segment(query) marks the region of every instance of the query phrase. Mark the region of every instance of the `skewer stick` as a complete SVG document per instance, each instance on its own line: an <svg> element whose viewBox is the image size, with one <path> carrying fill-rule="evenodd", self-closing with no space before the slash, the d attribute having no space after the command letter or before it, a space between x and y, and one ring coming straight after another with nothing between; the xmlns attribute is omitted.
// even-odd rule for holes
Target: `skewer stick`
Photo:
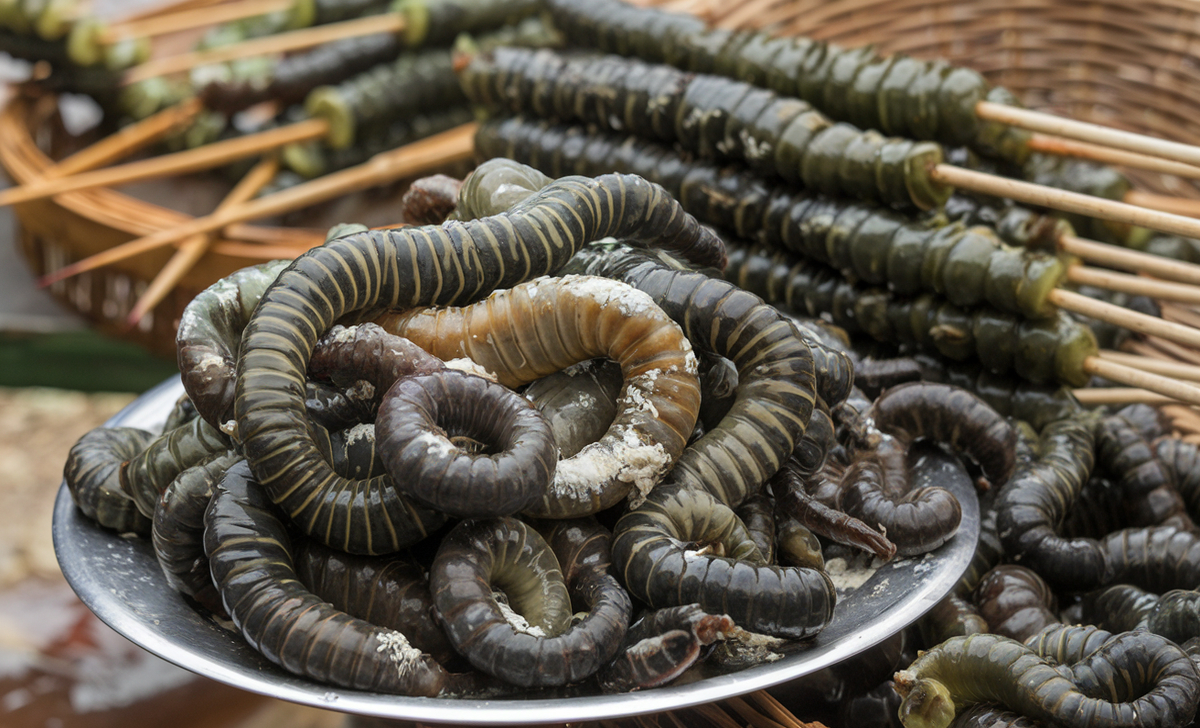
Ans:
<svg viewBox="0 0 1200 728"><path fill-rule="evenodd" d="M65 279L178 241L190 236L214 231L235 223L286 213L340 196L405 177L418 175L446 164L470 159L473 154L473 138L478 124L469 123L411 144L377 155L366 163L327 175L276 193L245 202L117 246L64 267L39 279L38 286L45 287Z"/></svg>
<svg viewBox="0 0 1200 728"><path fill-rule="evenodd" d="M178 250L156 275L147 288L135 303L126 321L127 326L132 328L172 290L182 278L209 249L214 239L213 232L194 235L181 243ZM279 168L278 156L272 155L262 160L245 175L216 208L219 212L252 199L275 175Z"/></svg>
<svg viewBox="0 0 1200 728"><path fill-rule="evenodd" d="M975 111L978 118L999 122L1042 133L1051 134L1119 149L1196 165L1200 165L1200 147L1115 129L1101 125L1064 118L1050 114L982 100L976 104Z"/></svg>
<svg viewBox="0 0 1200 728"><path fill-rule="evenodd" d="M1142 371L1095 356L1084 359L1083 368L1086 373L1126 385L1145 389L1191 404L1200 405L1200 387L1163 376Z"/></svg>
<svg viewBox="0 0 1200 728"><path fill-rule="evenodd" d="M1064 235L1059 238L1058 245L1061 251L1071 254L1098 264L1129 271L1144 273L1167 280L1200 285L1200 265L1188 263L1084 239L1071 235Z"/></svg>
<svg viewBox="0 0 1200 728"><path fill-rule="evenodd" d="M1146 342L1161 351L1173 357L1177 360L1200 364L1200 353L1195 350L1155 336L1146 336Z"/></svg>
<svg viewBox="0 0 1200 728"><path fill-rule="evenodd" d="M1144 207L1185 216L1200 217L1200 200L1169 196L1137 190L1129 190L1124 197L1125 202Z"/></svg>
<svg viewBox="0 0 1200 728"><path fill-rule="evenodd" d="M1122 364L1153 373L1188 381L1200 382L1200 367L1180 362L1176 362L1110 350L1102 350L1099 355L1102 358L1116 363Z"/></svg>
<svg viewBox="0 0 1200 728"><path fill-rule="evenodd" d="M407 27L405 17L397 13L387 13L297 30L249 40L225 46L186 53L149 61L129 70L122 81L126 85L156 77L190 70L200 66L231 61L243 58L290 52L349 38L388 32L399 33Z"/></svg>
<svg viewBox="0 0 1200 728"><path fill-rule="evenodd" d="M100 43L106 45L127 39L156 36L239 20L289 9L295 4L295 0L243 0L236 3L211 7L195 8L159 16L115 23L104 30L100 37Z"/></svg>
<svg viewBox="0 0 1200 728"><path fill-rule="evenodd" d="M114 133L65 158L43 172L42 179L65 177L101 167L157 141L178 127L191 121L203 107L199 99L193 98L162 110Z"/></svg>
<svg viewBox="0 0 1200 728"><path fill-rule="evenodd" d="M1124 307L1097 300L1074 292L1061 289L1053 289L1046 299L1051 303L1064 309L1109 322L1140 333L1155 335L1174 342L1200 348L1200 330L1130 310Z"/></svg>
<svg viewBox="0 0 1200 728"><path fill-rule="evenodd" d="M1070 212L1108 220L1132 224L1189 237L1200 237L1200 220L1110 200L974 171L943 163L935 165L930 175L932 179L951 186L999 197L1007 197L1027 204Z"/></svg>
<svg viewBox="0 0 1200 728"><path fill-rule="evenodd" d="M1175 404L1171 404L1160 408L1162 412L1170 418L1174 427L1192 433L1200 433L1200 415L1192 408Z"/></svg>
<svg viewBox="0 0 1200 728"><path fill-rule="evenodd" d="M1078 284L1098 287L1134 295L1140 295L1162 300L1194 304L1200 304L1200 286L1172 283L1145 277L1124 274L1077 264L1073 264L1067 267L1067 280Z"/></svg>
<svg viewBox="0 0 1200 728"><path fill-rule="evenodd" d="M1158 405L1179 403L1177 399L1144 389L1138 388L1108 387L1091 387L1074 389L1073 394L1080 403L1085 406L1144 404Z"/></svg>
<svg viewBox="0 0 1200 728"><path fill-rule="evenodd" d="M38 181L0 192L0 207L95 187L118 185L140 180L164 177L207 169L293 143L320 138L328 134L329 122L322 119L309 119L286 126L218 142L197 148L52 180Z"/></svg>
<svg viewBox="0 0 1200 728"><path fill-rule="evenodd" d="M763 714L756 710L749 704L740 698L735 697L724 700L723 705L728 706L753 728L786 728L783 724Z"/></svg>
<svg viewBox="0 0 1200 728"><path fill-rule="evenodd" d="M145 9L120 18L119 22L123 23L139 21L145 19L166 15L196 8L209 7L222 4L227 0L175 0L175 1Z"/></svg>
<svg viewBox="0 0 1200 728"><path fill-rule="evenodd" d="M1060 156L1072 156L1116 165L1149 170L1191 179L1200 179L1200 167L1154 156L1125 151L1119 149L1042 134L1033 134L1028 145L1031 150Z"/></svg>
<svg viewBox="0 0 1200 728"><path fill-rule="evenodd" d="M1185 325L1195 327L1200 326L1200 313L1184 307L1169 304L1165 304L1160 307L1164 319L1177 322Z"/></svg>

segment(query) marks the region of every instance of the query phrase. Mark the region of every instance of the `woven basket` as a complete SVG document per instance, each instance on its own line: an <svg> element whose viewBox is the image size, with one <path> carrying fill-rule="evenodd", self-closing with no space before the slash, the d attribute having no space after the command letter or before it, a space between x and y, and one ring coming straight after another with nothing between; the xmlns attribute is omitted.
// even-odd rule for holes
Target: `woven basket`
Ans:
<svg viewBox="0 0 1200 728"><path fill-rule="evenodd" d="M983 72L991 82L1008 87L1032 108L1192 143L1200 143L1200 94L1193 93L1200 82L1200 3L1193 0L1158 0L1138 3L1025 0L741 0L634 0L670 9L691 11L722 27L767 28L779 33L802 34L848 46L875 43L880 51L928 58L940 56ZM54 286L52 293L107 333L127 338L165 354L173 350L175 320L188 300L212 282L240 267L278 257L288 249L222 240L139 328L126 332L122 321L138 295L174 251L169 247ZM37 275L187 217L110 190L95 190L19 205L21 246ZM35 143L35 132L51 115L43 106L20 99L0 114L0 161L18 183L37 177L52 161ZM1192 184L1152 173L1130 171L1140 188L1179 196L1200 197L1200 190ZM260 228L263 243L286 231Z"/></svg>

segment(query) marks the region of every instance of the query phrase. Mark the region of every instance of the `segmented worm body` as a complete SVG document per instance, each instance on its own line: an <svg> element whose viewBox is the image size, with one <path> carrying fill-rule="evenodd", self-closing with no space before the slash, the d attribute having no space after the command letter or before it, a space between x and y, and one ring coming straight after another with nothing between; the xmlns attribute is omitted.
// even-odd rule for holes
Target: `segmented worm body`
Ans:
<svg viewBox="0 0 1200 728"><path fill-rule="evenodd" d="M789 638L801 638L817 634L831 620L835 596L833 584L823 572L809 568L769 566L733 512L704 491L673 486L656 488L641 506L624 515L614 529L613 559L619 574L634 596L655 607L696 603L706 612L727 614L742 628L755 632Z"/></svg>
<svg viewBox="0 0 1200 728"><path fill-rule="evenodd" d="M303 427L304 372L317 339L346 313L368 319L381 309L464 302L480 298L497 287L511 287L527 278L557 270L585 243L604 235L649 240L666 247L688 247L711 235L667 199L662 190L637 178L614 175L591 180L576 179L556 181L505 215L436 227L353 233L299 256L262 298L243 335L243 355L238 363L236 408L245 454L268 492L307 533L320 534L323 542L355 552L391 552L422 537L425 532L383 477L354 482L334 476ZM356 493L354 502L322 512L317 491ZM379 505L367 515L366 503Z"/></svg>
<svg viewBox="0 0 1200 728"><path fill-rule="evenodd" d="M1117 414L1097 419L1095 436L1097 468L1113 479L1124 497L1126 507L1136 513L1131 524L1137 526L1158 525L1173 517L1185 519L1184 527L1189 528L1193 525L1186 514L1184 502L1175 488L1171 473L1159 459L1154 450L1129 421Z"/></svg>
<svg viewBox="0 0 1200 728"><path fill-rule="evenodd" d="M1153 442L1154 451L1159 460L1173 477L1174 482L1190 513L1195 517L1200 517L1200 447L1173 437L1162 437Z"/></svg>
<svg viewBox="0 0 1200 728"><path fill-rule="evenodd" d="M1001 485L1008 480L1014 469L1017 432L1009 422L979 398L969 391L948 385L921 382L904 384L890 389L877 399L868 414L880 430L909 443L921 438L927 438L949 446L953 451L965 453L978 463L993 485Z"/></svg>
<svg viewBox="0 0 1200 728"><path fill-rule="evenodd" d="M1200 693L1200 676L1186 653L1160 637L1142 631L1118 635L1071 666L1060 668L1020 643L997 635L980 634L954 638L923 654L909 668L896 674L896 687L904 697L900 716L906 728L943 728L952 722L956 706L991 701L1039 721L1083 728L1115 728L1119 726L1184 726L1192 719ZM1103 691L1104 697L1091 697Z"/></svg>
<svg viewBox="0 0 1200 728"><path fill-rule="evenodd" d="M986 622L989 628L984 631L1018 640L1023 642L1047 627L1060 622L1057 613L1057 601L1052 591L1036 572L1018 565L1000 565L984 576L974 594L979 614Z"/></svg>
<svg viewBox="0 0 1200 728"><path fill-rule="evenodd" d="M1085 621L1112 632L1122 632L1129 631L1145 626L1145 622L1159 601L1159 595L1128 584L1118 584L1085 595L1082 601L1082 616Z"/></svg>
<svg viewBox="0 0 1200 728"><path fill-rule="evenodd" d="M316 47L309 51L286 56L277 63L266 78L248 79L224 79L211 81L201 88L199 95L207 108L227 113L234 113L263 101L272 100L284 105L300 102L316 87L336 83L393 59L402 52L405 45L402 39L393 33L378 33L333 42Z"/></svg>
<svg viewBox="0 0 1200 728"><path fill-rule="evenodd" d="M836 503L839 509L868 525L877 527L895 547L897 556L910 556L928 552L939 547L955 535L961 522L962 512L960 502L948 491L935 485L909 489L907 452L896 443L885 444L873 451L867 452L849 466L842 477Z"/></svg>
<svg viewBox="0 0 1200 728"><path fill-rule="evenodd" d="M428 580L419 564L407 558L357 556L338 551L309 540L297 547L294 560L297 577L314 595L352 616L383 628L397 631L405 635L411 645L444 665L457 655L432 613L433 602Z"/></svg>
<svg viewBox="0 0 1200 728"><path fill-rule="evenodd" d="M242 333L262 295L288 265L290 261L280 260L242 269L219 281L197 295L183 310L176 337L178 366L185 390L199 413L214 428L234 419L233 409L236 368Z"/></svg>
<svg viewBox="0 0 1200 728"><path fill-rule="evenodd" d="M766 563L771 564L776 563L775 552L775 539L776 527L774 514L775 506L773 499L765 493L757 493L744 500L735 510L736 517L741 520L752 540L759 549Z"/></svg>
<svg viewBox="0 0 1200 728"><path fill-rule="evenodd" d="M669 146L635 136L621 136L588 128L515 117L485 123L476 134L477 146L486 154L515 158L554 176L598 173L614 169L640 175L663 185L698 219L774 249L784 249L835 268L863 284L887 286L897 294L909 296L924 292L942 294L956 306L971 307L986 303L1002 311L1041 319L1053 313L1056 307L1047 300L1049 293L1066 279L1066 263L1051 254L1007 245L992 227L960 223L948 224L941 218L915 220L880 205L818 194L811 188L772 184L753 172L693 158Z"/></svg>
<svg viewBox="0 0 1200 728"><path fill-rule="evenodd" d="M446 684L449 676L432 658L412 647L402 633L376 626L339 611L304 588L294 572L288 530L251 474L247 463L229 468L205 514L205 549L223 604L245 639L271 661L298 675L355 689L411 695L436 696Z"/></svg>
<svg viewBox="0 0 1200 728"><path fill-rule="evenodd" d="M1083 361L1099 351L1092 331L1061 311L1049 318L1027 321L991 308L962 309L933 294L923 294L912 299L899 299L891 291L852 284L832 269L805 261L785 253L727 243L730 263L724 272L726 279L770 301L811 316L829 315L834 323L852 332L862 332L879 341L914 344L958 361L973 359L996 374L1012 371L1035 384L1057 381L1083 387L1091 377L1083 370Z"/></svg>
<svg viewBox="0 0 1200 728"><path fill-rule="evenodd" d="M218 484L229 468L244 459L235 450L215 454L180 473L164 490L154 512L151 536L155 554L170 587L189 596L214 613L224 615L224 609L212 578L203 545L204 515Z"/></svg>
<svg viewBox="0 0 1200 728"><path fill-rule="evenodd" d="M451 642L477 669L524 687L560 685L576 682L596 673L618 650L627 628L631 607L628 597L601 565L582 563L576 575L578 589L588 599L589 615L576 625L569 625L572 605L554 554L537 532L513 518L462 522L444 538L430 572L434 604ZM507 595L512 610L528 624L513 623L501 609L492 593L497 587Z"/></svg>
<svg viewBox="0 0 1200 728"><path fill-rule="evenodd" d="M739 372L736 400L721 421L686 449L664 482L708 490L723 503L734 507L755 491L785 462L803 436L814 407L816 381L811 351L796 335L790 322L759 298L729 283L694 272L673 269L656 258L623 246L614 251L591 247L578 254L571 267L621 280L648 294L663 311L681 326L696 350L730 360Z"/></svg>
<svg viewBox="0 0 1200 728"><path fill-rule="evenodd" d="M611 662L600 671L598 678L601 690L607 693L627 692L656 687L669 683L695 664L700 657L703 646L691 633L680 629L674 629L641 640L627 647Z"/></svg>
<svg viewBox="0 0 1200 728"><path fill-rule="evenodd" d="M445 48L431 48L392 56L362 68L360 72L309 85L305 108L311 117L330 121L330 132L323 142L336 149L349 147L361 136L369 136L372 131L401 117L433 109L464 105L466 99L455 75L452 50ZM542 47L560 45L561 37L540 18L528 18L520 24L472 38L471 44L477 52L489 50L498 46Z"/></svg>
<svg viewBox="0 0 1200 728"><path fill-rule="evenodd" d="M66 460L63 476L74 501L83 514L103 526L123 533L130 532L145 535L150 532L151 520L139 511L135 503L121 488L120 471L124 463L140 454L156 438L155 434L140 429L120 427L113 428L99 427L85 434L71 447Z"/></svg>
<svg viewBox="0 0 1200 728"><path fill-rule="evenodd" d="M376 424L384 465L402 493L421 505L456 518L486 518L517 513L541 501L555 473L557 454L552 432L535 407L517 393L483 377L449 370L401 379L390 388L382 401ZM454 442L458 438L468 438L484 447L480 453L468 452Z"/></svg>
<svg viewBox="0 0 1200 728"><path fill-rule="evenodd" d="M199 414L190 398L185 392L176 402L169 413L163 426L163 432L169 432L195 419Z"/></svg>
<svg viewBox="0 0 1200 728"><path fill-rule="evenodd" d="M1040 457L1019 468L997 498L997 525L1005 551L1055 586L1080 590L1094 588L1107 582L1111 576L1107 552L1104 545L1091 538L1066 539L1057 530L1078 496L1094 465L1094 440L1092 423L1085 415L1052 422L1043 429L1039 442Z"/></svg>
<svg viewBox="0 0 1200 728"><path fill-rule="evenodd" d="M858 518L825 505L809 494L803 473L792 458L771 479L770 484L779 508L809 530L839 543L868 551L884 559L890 559L897 554L897 544ZM805 545L801 534L801 546ZM805 548L800 553L809 551Z"/></svg>
<svg viewBox="0 0 1200 728"><path fill-rule="evenodd" d="M979 119L974 110L978 101L989 100L1016 106L1017 100L1005 88L991 87L977 71L950 65L943 60L919 60L903 55L882 56L869 46L847 49L801 36L772 36L763 32L710 29L694 16L632 6L618 0L555 0L549 4L555 21L575 44L596 47L608 52L640 57L697 71L734 77L809 102L833 118L893 135L935 140L954 146L966 144L1004 159L1021 160L1028 155L1026 131Z"/></svg>
<svg viewBox="0 0 1200 728"><path fill-rule="evenodd" d="M942 205L952 189L934 181L928 171L943 158L938 145L888 137L831 120L805 102L740 82L617 57L563 57L552 52L500 48L489 54L476 55L459 75L465 92L473 102L497 109L593 124L679 144L703 157L744 161L757 172L777 176L807 189L876 201L892 206L928 209Z"/></svg>
<svg viewBox="0 0 1200 728"><path fill-rule="evenodd" d="M152 518L161 495L174 479L186 470L215 454L224 452L233 447L229 437L215 428L202 418L197 418L170 432L166 432L149 443L142 451L120 467L120 482L123 490L133 501L140 512L148 518Z"/></svg>
<svg viewBox="0 0 1200 728"><path fill-rule="evenodd" d="M1112 533L1100 541L1107 554L1112 571L1109 583L1131 584L1153 592L1162 593L1172 589L1191 589L1200 584L1200 535L1176 528L1159 526L1146 528L1126 529Z"/></svg>
<svg viewBox="0 0 1200 728"><path fill-rule="evenodd" d="M618 411L617 402L624 384L620 366L614 362L594 359L539 379L529 385L523 393L543 415L550 427L561 458L571 458L586 446L599 440L610 427Z"/></svg>
<svg viewBox="0 0 1200 728"><path fill-rule="evenodd" d="M624 384L617 415L603 437L557 465L550 489L541 501L525 509L533 515L561 518L597 513L624 499L634 487L644 496L678 460L697 419L699 394L696 359L682 331L646 294L620 282L588 276L537 279L496 293L484 301L468 307L409 311L377 318L383 327L406 337L444 359L466 357L491 372L506 386L518 386L600 355L620 363Z"/></svg>
<svg viewBox="0 0 1200 728"><path fill-rule="evenodd" d="M457 178L441 174L416 179L411 183L401 199L400 208L401 218L409 224L424 225L435 225L443 223L455 209L459 193L463 183Z"/></svg>

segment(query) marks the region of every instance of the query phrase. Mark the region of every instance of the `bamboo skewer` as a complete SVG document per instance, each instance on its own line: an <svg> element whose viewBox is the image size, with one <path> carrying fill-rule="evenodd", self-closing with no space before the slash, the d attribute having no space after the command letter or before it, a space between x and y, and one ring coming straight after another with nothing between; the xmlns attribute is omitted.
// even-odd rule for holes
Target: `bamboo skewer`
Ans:
<svg viewBox="0 0 1200 728"><path fill-rule="evenodd" d="M1190 199L1157 194L1138 190L1129 190L1124 197L1125 202L1148 208L1176 214L1195 217L1200 216L1200 200Z"/></svg>
<svg viewBox="0 0 1200 728"><path fill-rule="evenodd" d="M1195 327L1200 326L1200 313L1183 307L1167 304L1161 306L1163 318L1170 321L1174 321L1189 326Z"/></svg>
<svg viewBox="0 0 1200 728"><path fill-rule="evenodd" d="M137 325L147 312L154 308L208 250L214 239L214 233L203 233L189 238L180 244L179 249L157 274L136 302L129 314L126 323L131 328ZM279 168L278 156L273 155L261 161L245 175L216 208L217 211L226 210L233 206L250 200L274 177Z"/></svg>
<svg viewBox="0 0 1200 728"><path fill-rule="evenodd" d="M295 0L243 0L236 3L207 7L194 8L148 18L124 21L112 24L102 32L99 41L105 45L132 38L151 37L244 19L289 9L295 4Z"/></svg>
<svg viewBox="0 0 1200 728"><path fill-rule="evenodd" d="M1143 371L1096 356L1091 356L1084 360L1083 368L1086 373L1126 385L1145 389L1191 404L1200 405L1200 387L1156 374Z"/></svg>
<svg viewBox="0 0 1200 728"><path fill-rule="evenodd" d="M210 7L224 4L227 0L177 0L161 5L145 9L120 18L119 23L129 23L162 16L193 9Z"/></svg>
<svg viewBox="0 0 1200 728"><path fill-rule="evenodd" d="M1180 400L1145 389L1124 387L1096 387L1092 388L1079 388L1072 390L1074 397L1084 406L1146 404L1154 405L1169 404L1177 404Z"/></svg>
<svg viewBox="0 0 1200 728"><path fill-rule="evenodd" d="M1101 125L1064 118L1050 114L982 100L976 104L975 113L981 119L999 122L1041 133L1050 134L1118 149L1194 165L1200 165L1200 148L1187 144L1165 140L1115 129Z"/></svg>
<svg viewBox="0 0 1200 728"><path fill-rule="evenodd" d="M1079 238L1071 235L1064 235L1059 240L1059 247L1062 251L1099 264L1124 270L1143 273L1168 280L1196 285L1200 285L1200 265L1188 263Z"/></svg>
<svg viewBox="0 0 1200 728"><path fill-rule="evenodd" d="M290 52L349 38L382 33L401 33L407 24L404 16L397 13L387 13L297 30L249 40L225 46L186 53L149 61L129 70L123 80L126 85L156 77L190 70L200 66L231 61L243 58Z"/></svg>
<svg viewBox="0 0 1200 728"><path fill-rule="evenodd" d="M1171 404L1160 408L1163 413L1171 418L1173 427L1194 434L1200 434L1200 413L1198 413L1192 408L1175 404Z"/></svg>
<svg viewBox="0 0 1200 728"><path fill-rule="evenodd" d="M1174 322L1151 316L1063 289L1053 289L1046 299L1051 303L1063 309L1106 321L1143 334L1155 335L1174 342L1200 348L1200 330Z"/></svg>
<svg viewBox="0 0 1200 728"><path fill-rule="evenodd" d="M66 177L32 183L0 192L0 207L90 188L110 186L214 168L223 164L274 149L287 144L321 138L328 133L329 123L323 119L309 119L286 126L210 144L202 147Z"/></svg>
<svg viewBox="0 0 1200 728"><path fill-rule="evenodd" d="M1148 344L1162 352L1168 354L1178 360L1200 364L1200 352L1154 336L1148 336L1144 338Z"/></svg>
<svg viewBox="0 0 1200 728"><path fill-rule="evenodd" d="M44 172L42 179L49 179L65 177L101 167L157 141L182 125L193 120L203 107L199 99L189 99L177 105L167 108L126 127L63 159Z"/></svg>
<svg viewBox="0 0 1200 728"><path fill-rule="evenodd" d="M1009 198L1027 204L1131 224L1189 237L1200 237L1200 220L1136 206L1130 204L1043 186L966 169L943 163L935 165L930 175L933 180L955 187L998 197Z"/></svg>
<svg viewBox="0 0 1200 728"><path fill-rule="evenodd" d="M1118 273L1102 269L1076 264L1067 267L1067 280L1074 283L1093 286L1134 295L1141 295L1160 300L1196 304L1200 304L1200 286L1173 283L1145 277Z"/></svg>
<svg viewBox="0 0 1200 728"><path fill-rule="evenodd" d="M1102 350L1099 355L1103 359L1133 367L1141 370L1186 381L1200 382L1200 367L1184 363L1136 355L1118 351Z"/></svg>
<svg viewBox="0 0 1200 728"><path fill-rule="evenodd" d="M327 175L276 193L245 202L117 246L79 261L42 277L37 284L44 287L65 279L178 241L190 236L214 231L235 223L289 212L346 194L437 168L446 164L469 159L473 153L473 138L477 124L471 123L376 156L364 164Z"/></svg>
<svg viewBox="0 0 1200 728"><path fill-rule="evenodd" d="M1043 134L1034 134L1029 142L1029 148L1034 151L1061 156L1072 156L1117 165L1142 169L1193 179L1200 179L1200 167L1155 156L1136 153L1090 143L1071 140Z"/></svg>

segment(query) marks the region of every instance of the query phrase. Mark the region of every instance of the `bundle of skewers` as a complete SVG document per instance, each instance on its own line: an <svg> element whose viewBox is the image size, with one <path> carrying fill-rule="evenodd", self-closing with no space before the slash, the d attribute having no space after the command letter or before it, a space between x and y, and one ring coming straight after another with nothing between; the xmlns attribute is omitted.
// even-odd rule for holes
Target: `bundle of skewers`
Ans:
<svg viewBox="0 0 1200 728"><path fill-rule="evenodd" d="M966 67L738 28L784 21L774 3L745 2L721 14L658 12L612 0L553 0L525 3L448 0L189 3L157 15L103 26L59 3L8 27L4 39L38 64L25 94L0 122L28 133L23 117L39 110L37 93L86 92L129 126L56 163L18 143L0 140L0 157L22 184L0 195L0 204L23 204L22 223L43 238L56 234L46 217L51 198L85 218L88 206L128 217L121 235L55 248L36 262L41 283L70 298L92 289L91 277L146 261L153 272L105 318L150 331L173 329L174 317L148 314L189 276L199 288L251 262L295 257L326 240L321 232L261 228L247 224L377 185L408 179L473 158L511 157L553 177L630 173L661 186L687 213L721 233L728 255L701 269L794 313L834 326L832 339L857 341L856 380L873 391L921 378L969 388L998 413L1042 427L1085 405L1158 405L1180 442L1200 443L1200 218L1184 183L1143 192L1114 166L1183 179L1200 177L1200 148L1027 110L1015 95ZM215 168L231 169L241 178L214 212L195 218L152 212L106 188L114 185ZM152 58L137 41L214 25L192 51ZM632 279L636 274L583 255L577 272ZM481 216L505 213L496 195L480 202ZM119 158L152 148L166 153L118 165ZM208 423L218 429L231 421L224 408ZM745 492L718 498L737 506ZM705 10L683 1L675 10Z"/></svg>

